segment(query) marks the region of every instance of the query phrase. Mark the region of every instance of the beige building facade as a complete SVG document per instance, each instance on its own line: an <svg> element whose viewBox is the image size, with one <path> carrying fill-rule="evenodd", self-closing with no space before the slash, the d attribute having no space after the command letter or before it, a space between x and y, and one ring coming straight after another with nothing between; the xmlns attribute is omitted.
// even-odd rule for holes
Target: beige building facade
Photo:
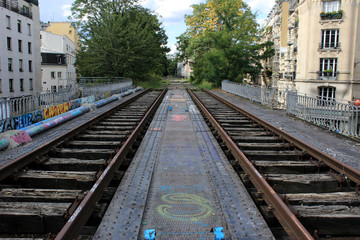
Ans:
<svg viewBox="0 0 360 240"><path fill-rule="evenodd" d="M269 15L264 28L263 41L269 40L274 42L275 56L265 64L266 67L262 76L262 84L281 89L293 89L305 94L327 98L333 98L340 102L347 102L360 98L360 0L278 0Z"/></svg>
<svg viewBox="0 0 360 240"><path fill-rule="evenodd" d="M73 24L74 23L68 22L50 22L48 26L44 29L44 31L59 35L63 35L67 37L73 42L75 43L77 51L79 48L79 35L76 29Z"/></svg>

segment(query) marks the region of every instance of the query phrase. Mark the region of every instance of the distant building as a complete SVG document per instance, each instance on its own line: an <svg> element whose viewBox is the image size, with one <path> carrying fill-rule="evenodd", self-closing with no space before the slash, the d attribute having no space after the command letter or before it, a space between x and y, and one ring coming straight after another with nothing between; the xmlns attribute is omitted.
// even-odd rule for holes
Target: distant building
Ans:
<svg viewBox="0 0 360 240"><path fill-rule="evenodd" d="M40 25L38 0L1 0L0 3L0 53L0 98L19 97L26 95L32 95L41 90L41 70L40 41L39 37L40 33Z"/></svg>
<svg viewBox="0 0 360 240"><path fill-rule="evenodd" d="M79 48L79 36L78 32L75 27L73 23L69 22L50 22L44 25L42 30L48 32L59 35L64 35L68 37L71 41L75 43L77 51Z"/></svg>
<svg viewBox="0 0 360 240"><path fill-rule="evenodd" d="M76 72L74 64L76 59L76 46L74 42L64 35L60 35L54 34L49 32L41 31L41 52L42 60L41 64L42 76L42 91L47 92L54 92L58 89L67 87L74 86L76 79Z"/></svg>
<svg viewBox="0 0 360 240"><path fill-rule="evenodd" d="M272 86L281 89L295 89L302 93L319 96L323 98L332 98L344 102L351 101L360 96L360 0L288 0L277 0L265 23L262 41L270 40L274 42L275 56L269 61L264 64L265 68L262 74L262 85Z"/></svg>
<svg viewBox="0 0 360 240"><path fill-rule="evenodd" d="M178 77L189 78L192 72L191 64L190 61L185 61L187 62L179 62L177 66L177 75Z"/></svg>

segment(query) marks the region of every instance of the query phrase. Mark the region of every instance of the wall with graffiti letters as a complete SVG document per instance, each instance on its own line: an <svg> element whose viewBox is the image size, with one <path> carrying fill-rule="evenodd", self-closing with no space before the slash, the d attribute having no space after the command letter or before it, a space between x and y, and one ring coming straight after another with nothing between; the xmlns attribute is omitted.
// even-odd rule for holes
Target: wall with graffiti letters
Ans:
<svg viewBox="0 0 360 240"><path fill-rule="evenodd" d="M17 130L24 127L31 125L40 121L44 120L43 115L44 110L38 110L24 115L7 119L0 121L0 132L3 132L11 130Z"/></svg>
<svg viewBox="0 0 360 240"><path fill-rule="evenodd" d="M91 96L87 97L81 98L81 105L92 103L96 102L95 101L95 96Z"/></svg>
<svg viewBox="0 0 360 240"><path fill-rule="evenodd" d="M57 105L46 109L38 110L35 111L24 115L11 118L0 121L0 133L11 130L17 130L22 128L50 118L61 114L77 108L81 106L81 99L79 99L66 103Z"/></svg>

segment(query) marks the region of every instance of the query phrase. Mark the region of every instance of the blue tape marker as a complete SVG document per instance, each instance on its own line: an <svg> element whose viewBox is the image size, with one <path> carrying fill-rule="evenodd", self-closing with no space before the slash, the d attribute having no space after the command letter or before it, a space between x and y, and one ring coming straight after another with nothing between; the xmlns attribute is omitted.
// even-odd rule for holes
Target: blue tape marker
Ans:
<svg viewBox="0 0 360 240"><path fill-rule="evenodd" d="M224 240L224 238L223 227L217 227L214 229L215 239L216 240Z"/></svg>
<svg viewBox="0 0 360 240"><path fill-rule="evenodd" d="M169 108L169 111L173 110L172 109L171 105Z"/></svg>
<svg viewBox="0 0 360 240"><path fill-rule="evenodd" d="M188 110L189 109L185 108L185 112L188 112Z"/></svg>
<svg viewBox="0 0 360 240"><path fill-rule="evenodd" d="M146 240L153 240L155 239L156 231L155 229L149 229L144 231L144 236Z"/></svg>

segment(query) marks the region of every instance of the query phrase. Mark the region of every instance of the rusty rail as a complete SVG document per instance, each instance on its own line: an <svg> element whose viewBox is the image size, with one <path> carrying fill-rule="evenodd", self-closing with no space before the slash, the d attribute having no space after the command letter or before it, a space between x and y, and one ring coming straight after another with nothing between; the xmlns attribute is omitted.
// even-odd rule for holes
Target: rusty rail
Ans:
<svg viewBox="0 0 360 240"><path fill-rule="evenodd" d="M52 140L46 144L41 146L8 163L0 167L0 181L10 176L26 166L32 162L37 161L39 157L49 152L49 150L63 142L77 135L81 132L101 119L109 115L118 109L123 107L134 101L140 97L148 92L150 90L146 90L133 97L122 103L108 110L101 115L92 118L71 131L65 133Z"/></svg>
<svg viewBox="0 0 360 240"><path fill-rule="evenodd" d="M264 200L272 209L275 216L281 224L292 239L304 240L307 239L307 240L314 239L304 226L300 222L296 217L262 176L251 163L244 154L237 146L230 137L210 113L203 104L192 91L188 89L188 92L194 101L204 114L209 120L227 146L231 151L232 154L243 169L249 176L250 179L256 188L262 192Z"/></svg>
<svg viewBox="0 0 360 240"><path fill-rule="evenodd" d="M163 91L157 98L146 113L139 124L132 133L114 157L109 163L107 167L80 204L59 233L55 239L60 240L74 239L79 233L92 213L92 209L94 205L101 197L104 189L108 186L117 170L131 147L136 139L144 128L146 124L149 119L155 112L157 108L160 104L168 89L164 89Z"/></svg>
<svg viewBox="0 0 360 240"><path fill-rule="evenodd" d="M346 176L353 181L358 185L360 185L360 171L348 165L317 149L301 140L278 128L264 120L254 115L249 112L242 109L211 92L205 90L205 92L234 109L236 111L244 115L268 129L273 132L277 134L284 139L290 143L301 149L306 152L313 157L317 159L338 172Z"/></svg>

